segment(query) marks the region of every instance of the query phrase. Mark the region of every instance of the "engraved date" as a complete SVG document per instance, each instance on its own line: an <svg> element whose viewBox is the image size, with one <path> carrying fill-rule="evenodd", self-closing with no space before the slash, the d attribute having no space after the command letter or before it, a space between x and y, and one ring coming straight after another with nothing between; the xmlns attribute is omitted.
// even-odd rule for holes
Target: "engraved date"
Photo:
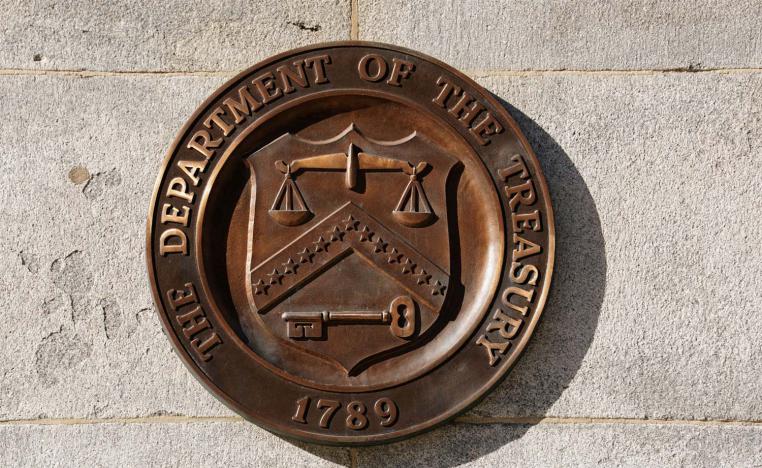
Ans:
<svg viewBox="0 0 762 468"><path fill-rule="evenodd" d="M347 428L358 431L367 428L370 422L368 406L363 402L354 400L343 405L339 401L327 399L318 399L313 406L320 412L317 422L320 428L330 429L335 414L343 409L346 414L344 422ZM389 427L395 424L398 418L399 411L395 402L389 398L384 397L375 401L372 406L372 419L377 421L383 427ZM304 424L315 424L315 418L308 419L312 401L311 397L304 397L296 400L296 410L291 420L297 423Z"/></svg>

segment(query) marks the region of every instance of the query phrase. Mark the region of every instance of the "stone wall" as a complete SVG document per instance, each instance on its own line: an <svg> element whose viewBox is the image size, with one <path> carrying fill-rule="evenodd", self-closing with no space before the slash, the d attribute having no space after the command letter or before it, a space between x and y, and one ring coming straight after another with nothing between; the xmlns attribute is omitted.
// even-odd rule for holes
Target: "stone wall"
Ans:
<svg viewBox="0 0 762 468"><path fill-rule="evenodd" d="M502 466L506 465L755 466L762 464L762 107L762 2L743 0L478 1L307 0L190 2L175 0L72 2L0 0L0 123L6 169L0 172L0 308L3 318L0 345L0 464L5 465L187 465ZM282 439L241 420L202 388L173 354L153 308L144 262L145 217L155 177L173 136L204 98L237 72L273 54L304 44L350 38L388 42L420 50L462 69L507 102L541 160L554 199L558 238L556 272L550 300L528 349L506 381L473 410L445 427L403 443L359 449L311 446Z"/></svg>

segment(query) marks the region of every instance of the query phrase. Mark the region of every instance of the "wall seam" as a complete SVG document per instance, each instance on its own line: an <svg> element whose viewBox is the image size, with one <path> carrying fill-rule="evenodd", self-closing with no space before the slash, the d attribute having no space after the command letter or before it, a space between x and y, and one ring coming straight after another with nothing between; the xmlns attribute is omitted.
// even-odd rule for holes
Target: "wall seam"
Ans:
<svg viewBox="0 0 762 468"><path fill-rule="evenodd" d="M602 75L606 76L627 75L650 75L673 74L722 74L757 73L762 72L762 68L749 67L747 68L708 68L700 69L678 68L654 69L555 69L533 70L469 69L463 71L471 76L531 76L554 75Z"/></svg>
<svg viewBox="0 0 762 468"><path fill-rule="evenodd" d="M352 468L356 468L359 466L358 457L358 449L353 447L349 447L350 463L350 467Z"/></svg>
<svg viewBox="0 0 762 468"><path fill-rule="evenodd" d="M455 423L466 424L499 424L522 425L573 425L577 424L598 425L620 424L625 425L663 425L696 426L736 426L740 425L747 426L757 426L762 427L762 420L744 420L722 419L692 420L670 419L613 418L569 417L565 418L553 417L493 417L463 416L455 419Z"/></svg>
<svg viewBox="0 0 762 468"><path fill-rule="evenodd" d="M241 71L157 71L147 70L125 71L104 71L65 69L0 69L0 76L11 76L15 75L32 76L43 76L47 75L56 76L69 76L85 78L96 77L142 76L177 77L232 77Z"/></svg>
<svg viewBox="0 0 762 468"><path fill-rule="evenodd" d="M686 70L675 69L669 70L527 70L523 71L511 70L463 70L464 73L472 77L512 77L553 76L654 76L672 74L749 74L762 73L762 68L728 68L726 69ZM0 76L66 76L83 78L132 76L143 77L147 76L166 77L210 77L231 78L240 72L240 70L222 71L160 71L146 70L124 71L107 71L60 69L0 69Z"/></svg>
<svg viewBox="0 0 762 468"><path fill-rule="evenodd" d="M351 21L350 40L359 40L359 0L350 0L351 10Z"/></svg>
<svg viewBox="0 0 762 468"><path fill-rule="evenodd" d="M619 418L553 417L498 417L460 416L453 421L458 424L483 425L600 425L620 424L641 425L717 426L747 426L762 427L762 420L735 420L729 419L699 420L661 419ZM16 419L0 420L0 427L5 426L33 425L38 426L53 425L64 426L110 424L172 424L195 423L246 423L243 418L236 416L211 417L171 416L151 416L149 417L121 418L74 418Z"/></svg>

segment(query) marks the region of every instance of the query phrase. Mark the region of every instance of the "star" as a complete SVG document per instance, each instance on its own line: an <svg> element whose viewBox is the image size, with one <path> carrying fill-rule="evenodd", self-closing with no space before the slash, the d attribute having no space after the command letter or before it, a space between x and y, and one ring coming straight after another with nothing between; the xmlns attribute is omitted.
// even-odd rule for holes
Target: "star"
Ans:
<svg viewBox="0 0 762 468"><path fill-rule="evenodd" d="M282 264L284 267L284 274L294 274L298 265L294 262L292 258L288 258L286 262Z"/></svg>
<svg viewBox="0 0 762 468"><path fill-rule="evenodd" d="M302 251L298 252L299 258L299 263L307 263L307 262L311 263L312 262L312 258L314 255L314 253L310 251L306 246Z"/></svg>
<svg viewBox="0 0 762 468"><path fill-rule="evenodd" d="M327 248L330 243L329 241L325 241L325 239L321 236L320 236L317 241L313 242L315 245L314 251L317 252L327 250Z"/></svg>
<svg viewBox="0 0 762 468"><path fill-rule="evenodd" d="M428 275L425 269L420 269L422 270L418 273L413 275L416 279L418 285L427 284L429 283L429 279L431 278L431 275Z"/></svg>
<svg viewBox="0 0 762 468"><path fill-rule="evenodd" d="M279 273L277 269L274 269L272 273L267 274L268 277L270 277L269 282L270 285L276 284L280 283L280 279L281 280L283 275Z"/></svg>
<svg viewBox="0 0 762 468"><path fill-rule="evenodd" d="M414 271L416 264L412 262L409 258L406 258L402 268L402 273L405 274L411 273Z"/></svg>
<svg viewBox="0 0 762 468"><path fill-rule="evenodd" d="M392 248L391 252L388 254L387 261L389 264L396 263L400 262L402 255L398 252L396 248Z"/></svg>
<svg viewBox="0 0 762 468"><path fill-rule="evenodd" d="M338 226L334 226L332 230L328 232L330 241L341 241L344 234Z"/></svg>
<svg viewBox="0 0 762 468"><path fill-rule="evenodd" d="M437 280L434 285L432 291L432 295L440 295L444 296L446 286L442 284L439 280Z"/></svg>
<svg viewBox="0 0 762 468"><path fill-rule="evenodd" d="M269 285L265 284L263 280L259 279L256 283L253 284L254 288L254 294L257 295L263 294L267 294L267 288L269 288Z"/></svg>
<svg viewBox="0 0 762 468"><path fill-rule="evenodd" d="M387 243L383 242L383 238L379 237L378 238L374 243L374 253L385 252L386 250Z"/></svg>
<svg viewBox="0 0 762 468"><path fill-rule="evenodd" d="M371 240L374 233L370 231L370 230L366 224L360 232L360 241L369 241Z"/></svg>
<svg viewBox="0 0 762 468"><path fill-rule="evenodd" d="M351 215L346 219L341 222L345 224L345 230L347 231L356 230L359 223L359 222L354 219Z"/></svg>

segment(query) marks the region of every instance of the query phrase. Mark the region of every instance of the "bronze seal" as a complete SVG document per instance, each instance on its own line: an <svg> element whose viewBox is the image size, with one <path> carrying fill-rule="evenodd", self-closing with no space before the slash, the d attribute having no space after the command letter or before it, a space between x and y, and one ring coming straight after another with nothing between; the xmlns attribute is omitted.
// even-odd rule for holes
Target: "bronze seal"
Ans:
<svg viewBox="0 0 762 468"><path fill-rule="evenodd" d="M513 119L491 94L452 67L414 51L376 43L338 42L293 50L263 61L226 83L199 107L174 140L156 184L147 225L147 259L152 288L162 323L178 354L196 377L223 402L249 420L279 434L322 443L367 444L407 437L442 422L471 406L505 375L527 343L546 301L553 267L554 223L548 190L535 155Z"/></svg>

